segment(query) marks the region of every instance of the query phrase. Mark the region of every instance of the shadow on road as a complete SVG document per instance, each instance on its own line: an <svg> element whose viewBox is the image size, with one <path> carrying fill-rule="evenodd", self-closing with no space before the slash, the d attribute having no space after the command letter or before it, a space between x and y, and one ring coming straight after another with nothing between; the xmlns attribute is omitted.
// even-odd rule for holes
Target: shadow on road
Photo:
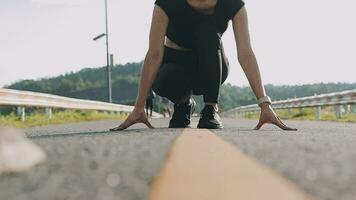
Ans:
<svg viewBox="0 0 356 200"><path fill-rule="evenodd" d="M31 139L35 139L54 138L70 137L81 136L89 136L106 135L119 134L124 135L122 134L139 133L143 133L148 131L152 131L168 129L169 128L164 128L146 129L138 128L136 129L130 129L122 131L109 131L109 130L90 132L83 132L63 133L55 133L43 135L33 135L27 136L27 138ZM157 131L158 134L161 131Z"/></svg>

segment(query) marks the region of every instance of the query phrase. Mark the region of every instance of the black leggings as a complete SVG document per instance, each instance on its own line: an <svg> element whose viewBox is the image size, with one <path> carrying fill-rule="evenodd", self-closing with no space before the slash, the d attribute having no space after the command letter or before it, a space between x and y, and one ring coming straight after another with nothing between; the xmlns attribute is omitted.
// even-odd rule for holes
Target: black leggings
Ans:
<svg viewBox="0 0 356 200"><path fill-rule="evenodd" d="M195 47L194 50L186 51L178 50L165 46L163 60L152 87L155 92L159 95L167 98L175 103L181 103L186 102L193 95L203 95L204 102L214 103L218 103L219 91L221 85L227 78L229 71L229 65L222 46L221 37L219 33L217 33L213 27L206 24L203 24L197 28L196 33Z"/></svg>

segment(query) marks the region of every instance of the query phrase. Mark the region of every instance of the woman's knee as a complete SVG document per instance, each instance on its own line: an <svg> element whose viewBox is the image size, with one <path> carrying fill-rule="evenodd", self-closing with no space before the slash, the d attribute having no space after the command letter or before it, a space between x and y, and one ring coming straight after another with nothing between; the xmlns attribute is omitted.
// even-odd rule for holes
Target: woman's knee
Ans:
<svg viewBox="0 0 356 200"><path fill-rule="evenodd" d="M169 92L170 91L168 86L172 84L170 81L172 77L172 68L173 66L165 64L162 64L159 69L157 73L156 77L152 85L152 88L154 92L161 96L166 96Z"/></svg>
<svg viewBox="0 0 356 200"><path fill-rule="evenodd" d="M166 63L161 66L157 74L152 86L153 91L154 91L159 95L167 98L173 102L179 102L182 98L185 99L185 97L190 95L192 87L192 75L183 68L185 67L178 64L172 63Z"/></svg>

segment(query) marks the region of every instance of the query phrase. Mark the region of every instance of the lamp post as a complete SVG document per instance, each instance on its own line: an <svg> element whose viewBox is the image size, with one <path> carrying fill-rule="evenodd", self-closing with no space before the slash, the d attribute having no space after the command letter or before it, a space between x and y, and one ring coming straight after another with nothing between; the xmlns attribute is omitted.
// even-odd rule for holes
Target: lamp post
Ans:
<svg viewBox="0 0 356 200"><path fill-rule="evenodd" d="M105 0L105 21L106 29L105 33L103 33L92 39L95 41L105 36L106 40L106 54L107 72L107 85L108 93L107 91L108 98L108 102L111 103L112 103L112 89L111 72L110 57L109 50L109 46L108 29L108 5L107 0Z"/></svg>

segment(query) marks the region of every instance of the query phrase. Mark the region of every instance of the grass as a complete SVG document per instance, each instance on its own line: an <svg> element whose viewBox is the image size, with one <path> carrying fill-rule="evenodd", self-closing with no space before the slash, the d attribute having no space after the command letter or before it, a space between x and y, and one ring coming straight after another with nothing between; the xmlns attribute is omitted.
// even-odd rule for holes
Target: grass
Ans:
<svg viewBox="0 0 356 200"><path fill-rule="evenodd" d="M4 115L0 115L0 126L9 126L21 128L40 126L54 124L61 124L66 123L88 121L103 120L114 119L121 120L126 118L128 114L110 114L106 112L90 111L79 111L68 110L64 111L53 111L53 116L50 120L43 112L32 112L32 114L27 114L25 122L22 122L16 114ZM304 120L317 120L315 114L315 108L305 108L303 109L279 110L275 110L278 115L283 119ZM321 116L320 120L325 121L353 122L356 122L356 114L348 113L343 115L339 118L336 117L334 113L333 107L329 106L322 108ZM259 113L247 113L244 118L251 119L259 119Z"/></svg>
<svg viewBox="0 0 356 200"><path fill-rule="evenodd" d="M317 120L315 112L315 108L302 108L304 109L299 109L281 110L275 110L279 117L283 119L304 120ZM344 114L339 118L336 117L334 113L333 107L329 106L322 108L320 121L328 121L349 122L356 122L356 113L348 113ZM249 113L247 114L246 114L245 118L250 119L258 119L259 117L259 113Z"/></svg>
<svg viewBox="0 0 356 200"><path fill-rule="evenodd" d="M114 119L118 119L118 120L126 118L127 114L110 114L106 112L90 111L74 111L68 110L66 111L57 111L53 112L53 116L51 119L43 113L37 112L30 114L26 115L26 120L23 122L14 114L4 116L0 115L0 126L9 126L13 127L22 128L40 126L52 124L59 124L75 122L88 121L101 120Z"/></svg>

